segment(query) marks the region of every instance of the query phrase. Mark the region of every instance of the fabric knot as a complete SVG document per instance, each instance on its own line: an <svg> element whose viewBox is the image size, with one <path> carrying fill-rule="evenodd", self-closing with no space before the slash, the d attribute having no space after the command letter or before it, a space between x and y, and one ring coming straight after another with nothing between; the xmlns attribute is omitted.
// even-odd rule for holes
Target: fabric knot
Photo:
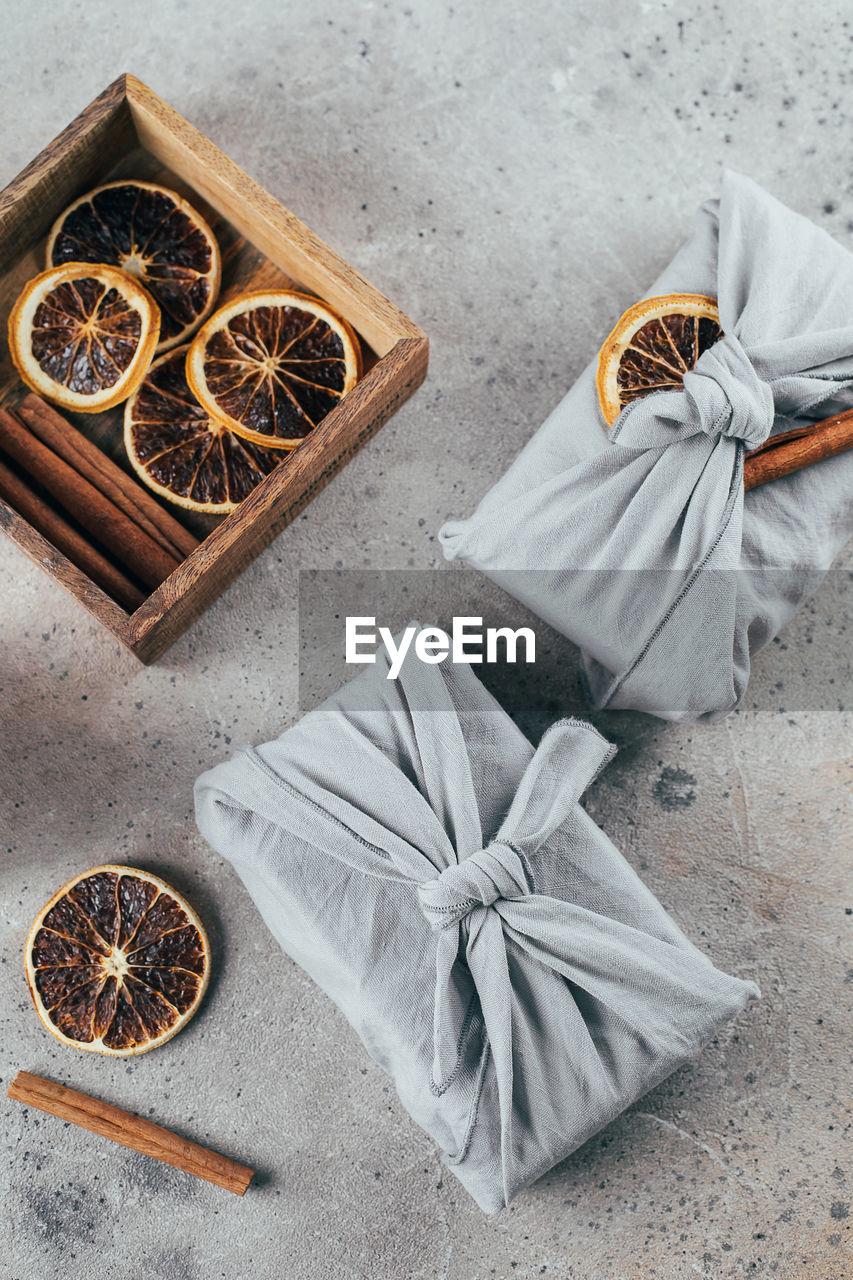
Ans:
<svg viewBox="0 0 853 1280"><path fill-rule="evenodd" d="M693 370L685 375L684 384L687 395L697 407L702 428L709 434L738 439L749 449L755 449L767 439L774 425L774 401L771 386L760 378L740 341L733 335L726 335L701 355Z"/></svg>
<svg viewBox="0 0 853 1280"><path fill-rule="evenodd" d="M494 841L485 848L458 862L446 867L436 878L418 884L418 892L422 910L433 931L438 932L461 921L473 910L480 907L490 907L499 899L519 899L530 893L531 887L521 857L508 843Z"/></svg>
<svg viewBox="0 0 853 1280"><path fill-rule="evenodd" d="M771 385L760 377L742 344L734 334L727 334L703 352L693 369L684 374L683 390L663 391L633 402L620 415L610 432L610 439L625 447L636 449L658 448L704 433L713 438L722 437L740 441L750 451L767 440L774 424L774 398Z"/></svg>

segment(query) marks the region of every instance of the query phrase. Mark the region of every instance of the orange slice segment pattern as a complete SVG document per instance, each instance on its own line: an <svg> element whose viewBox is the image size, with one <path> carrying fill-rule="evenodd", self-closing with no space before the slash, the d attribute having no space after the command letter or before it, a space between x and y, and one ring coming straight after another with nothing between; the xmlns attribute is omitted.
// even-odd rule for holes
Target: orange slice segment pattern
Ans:
<svg viewBox="0 0 853 1280"><path fill-rule="evenodd" d="M715 300L701 295L668 295L644 300L630 308L619 320L601 348L596 381L600 405L606 422L610 426L627 405L657 391L676 390L683 385L684 375L694 367L702 353L722 337Z"/></svg>
<svg viewBox="0 0 853 1280"><path fill-rule="evenodd" d="M221 269L219 247L207 223L188 202L171 190L150 183L122 182L107 184L80 198L56 221L48 239L48 266L76 262L113 264L139 279L150 291L162 312L159 353L188 338L212 309L218 293Z"/></svg>
<svg viewBox="0 0 853 1280"><path fill-rule="evenodd" d="M203 927L188 904L156 876L128 868L102 867L86 873L59 891L33 924L27 944L27 971L34 1002L45 1026L60 1039L76 1047L125 1056L144 1052L170 1038L190 1019L203 995L208 977L209 949Z"/></svg>
<svg viewBox="0 0 853 1280"><path fill-rule="evenodd" d="M71 264L46 271L29 282L16 301L8 321L9 348L18 373L30 389L65 408L94 413L110 407L129 396L142 379L157 342L161 314L152 298L137 282L114 266Z"/></svg>
<svg viewBox="0 0 853 1280"><path fill-rule="evenodd" d="M620 363L617 379L622 406L643 397L654 390L676 389L682 385L684 374L694 367L700 355L721 337L720 325L710 317L673 315L649 321L634 334Z"/></svg>
<svg viewBox="0 0 853 1280"><path fill-rule="evenodd" d="M76 281L58 284L39 304L34 315L31 339L32 355L52 381L80 394L91 395L113 386L130 365L138 348L142 329L142 318L116 290L93 278L84 278Z"/></svg>
<svg viewBox="0 0 853 1280"><path fill-rule="evenodd" d="M205 362L206 382L219 408L251 430L281 438L303 438L338 403L344 387L343 343L322 320L285 306L275 311L267 307L235 318L209 341Z"/></svg>
<svg viewBox="0 0 853 1280"><path fill-rule="evenodd" d="M336 406L361 374L359 343L347 323L318 301L303 294L252 294L217 311L195 338L187 359L188 383L201 404L212 416L224 418L236 434L260 444L287 449L295 447Z"/></svg>
<svg viewBox="0 0 853 1280"><path fill-rule="evenodd" d="M154 362L140 387L127 403L125 411L125 443L129 459L140 478L157 493L183 507L213 514L226 513L234 509L287 455L279 449L271 449L236 436L223 421L212 419L196 400L187 384L185 370L186 348L177 348Z"/></svg>

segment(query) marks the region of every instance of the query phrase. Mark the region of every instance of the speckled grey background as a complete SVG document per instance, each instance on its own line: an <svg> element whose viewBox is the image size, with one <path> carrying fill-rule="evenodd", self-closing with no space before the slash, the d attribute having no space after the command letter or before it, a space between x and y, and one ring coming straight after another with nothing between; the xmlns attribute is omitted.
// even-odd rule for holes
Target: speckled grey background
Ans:
<svg viewBox="0 0 853 1280"><path fill-rule="evenodd" d="M3 807L0 1064L3 1087L19 1066L55 1077L168 1124L262 1170L243 1201L3 1100L0 1271L3 1280L282 1277L454 1280L542 1276L576 1280L747 1276L838 1280L851 1274L851 997L853 993L850 556L757 665L744 709L716 727L691 730L628 714L597 719L621 753L588 797L589 808L682 924L721 966L758 979L764 997L701 1055L494 1220L485 1219L441 1165L336 1011L271 942L233 873L196 836L190 805L194 776L241 741L274 735L296 714L300 569L437 567L435 531L446 515L468 512L585 363L610 325L675 251L697 202L714 192L721 163L742 169L853 248L850 152L853 13L847 4L657 2L556 0L377 3L35 3L3 6L0 178L9 179L116 74L129 69L148 82L425 327L433 344L429 382L156 667L144 670L10 545L0 547L0 784ZM65 1050L40 1029L25 988L20 951L32 915L60 882L85 866L119 859L158 869L191 896L211 929L217 966L205 1009L175 1042L127 1066ZM581 711L572 647L546 634L536 675L502 683L506 704L532 732L560 713Z"/></svg>

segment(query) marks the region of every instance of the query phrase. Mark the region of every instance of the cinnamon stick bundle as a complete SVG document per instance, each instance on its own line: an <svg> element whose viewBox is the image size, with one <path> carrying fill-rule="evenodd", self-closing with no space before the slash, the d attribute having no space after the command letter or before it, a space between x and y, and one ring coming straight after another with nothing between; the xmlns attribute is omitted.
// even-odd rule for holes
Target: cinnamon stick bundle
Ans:
<svg viewBox="0 0 853 1280"><path fill-rule="evenodd" d="M25 1071L19 1071L9 1086L6 1096L98 1134L126 1147L145 1154L243 1196L254 1174L253 1170L136 1115L83 1093Z"/></svg>
<svg viewBox="0 0 853 1280"><path fill-rule="evenodd" d="M83 476L171 555L180 560L192 553L198 545L198 540L159 504L142 485L126 474L101 450L51 406L32 393L28 393L14 410L32 434Z"/></svg>
<svg viewBox="0 0 853 1280"><path fill-rule="evenodd" d="M143 592L72 527L62 516L39 497L8 467L0 459L0 497L97 585L129 612L134 612L145 600Z"/></svg>
<svg viewBox="0 0 853 1280"><path fill-rule="evenodd" d="M744 464L744 486L746 491L793 473L805 467L853 448L853 410L806 427L798 428L769 439L761 446L746 456Z"/></svg>
<svg viewBox="0 0 853 1280"><path fill-rule="evenodd" d="M21 420L8 410L0 408L0 446L31 476L43 485L71 516L136 576L152 588L158 587L179 565L179 558L167 551L83 476L28 431Z"/></svg>

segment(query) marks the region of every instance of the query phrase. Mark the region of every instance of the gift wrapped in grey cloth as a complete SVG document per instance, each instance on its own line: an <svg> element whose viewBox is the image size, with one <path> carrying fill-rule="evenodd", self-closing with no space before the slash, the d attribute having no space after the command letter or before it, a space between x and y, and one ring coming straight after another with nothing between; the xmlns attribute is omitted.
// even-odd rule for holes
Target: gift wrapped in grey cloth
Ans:
<svg viewBox="0 0 853 1280"><path fill-rule="evenodd" d="M853 530L853 451L743 493L744 455L775 435L853 407L853 256L807 219L784 207L750 180L727 171L719 198L701 207L691 238L654 284L648 296L679 292L716 297L723 337L701 354L679 390L662 390L627 405L606 435L592 362L469 519L446 522L439 535L447 558L465 560L490 576L581 647L583 672L593 707L641 709L671 720L715 719L736 707L747 686L751 655L773 638L817 585Z"/></svg>
<svg viewBox="0 0 853 1280"><path fill-rule="evenodd" d="M235 866L277 941L340 1007L375 1060L392 1075L403 1105L440 1146L447 1163L483 1209L494 1213L692 1055L758 991L754 984L722 973L693 946L578 802L614 751L591 726L569 719L552 727L535 750L467 666L427 666L408 656L398 680L387 680L387 661L362 674L277 739L210 769L196 783L196 814L201 833Z"/></svg>

